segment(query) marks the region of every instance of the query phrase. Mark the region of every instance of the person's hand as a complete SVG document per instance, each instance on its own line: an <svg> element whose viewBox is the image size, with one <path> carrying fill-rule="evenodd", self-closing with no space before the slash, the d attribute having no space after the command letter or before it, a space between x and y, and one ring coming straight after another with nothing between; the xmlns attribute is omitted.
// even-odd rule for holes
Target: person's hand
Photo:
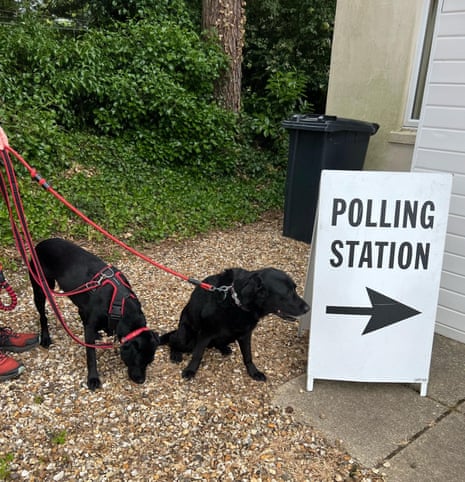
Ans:
<svg viewBox="0 0 465 482"><path fill-rule="evenodd" d="M9 145L7 136L4 131L2 127L0 125L0 150L4 150L6 146L8 146Z"/></svg>

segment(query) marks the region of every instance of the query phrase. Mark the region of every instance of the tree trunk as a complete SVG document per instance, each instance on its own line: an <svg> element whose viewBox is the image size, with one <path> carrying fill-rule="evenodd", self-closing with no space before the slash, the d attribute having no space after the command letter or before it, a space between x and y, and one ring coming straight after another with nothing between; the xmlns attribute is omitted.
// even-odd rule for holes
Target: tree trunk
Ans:
<svg viewBox="0 0 465 482"><path fill-rule="evenodd" d="M230 60L230 67L218 81L216 86L215 93L216 97L221 104L228 109L237 112L240 110L241 100L241 74L242 52L244 40L244 28L245 18L243 0L202 0L202 29L217 35L224 50Z"/></svg>

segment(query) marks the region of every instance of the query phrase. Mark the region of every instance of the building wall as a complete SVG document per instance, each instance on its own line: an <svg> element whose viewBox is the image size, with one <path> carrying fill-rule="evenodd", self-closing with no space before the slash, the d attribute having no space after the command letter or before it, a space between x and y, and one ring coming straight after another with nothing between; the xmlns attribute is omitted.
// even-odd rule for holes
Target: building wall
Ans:
<svg viewBox="0 0 465 482"><path fill-rule="evenodd" d="M436 328L437 332L465 343L465 0L443 0L437 24L423 106L413 160L413 170L417 171L448 172L453 174L453 182L440 291Z"/></svg>
<svg viewBox="0 0 465 482"><path fill-rule="evenodd" d="M326 114L379 123L381 128L370 140L364 168L372 170L410 170L416 131L402 128L412 66L415 56L425 0L338 0L335 21L335 30L332 50Z"/></svg>

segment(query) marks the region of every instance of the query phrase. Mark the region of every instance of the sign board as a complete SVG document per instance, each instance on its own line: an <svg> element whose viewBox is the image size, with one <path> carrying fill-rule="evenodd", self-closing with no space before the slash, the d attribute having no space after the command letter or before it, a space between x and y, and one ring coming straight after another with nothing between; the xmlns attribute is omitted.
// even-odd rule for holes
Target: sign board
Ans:
<svg viewBox="0 0 465 482"><path fill-rule="evenodd" d="M319 204L315 224L315 230L305 296L312 308L307 320L310 326L307 390L312 390L314 379L322 379L375 382L420 383L422 395L426 395L433 339L452 180L452 175L443 173L426 173L324 170L321 175Z"/></svg>

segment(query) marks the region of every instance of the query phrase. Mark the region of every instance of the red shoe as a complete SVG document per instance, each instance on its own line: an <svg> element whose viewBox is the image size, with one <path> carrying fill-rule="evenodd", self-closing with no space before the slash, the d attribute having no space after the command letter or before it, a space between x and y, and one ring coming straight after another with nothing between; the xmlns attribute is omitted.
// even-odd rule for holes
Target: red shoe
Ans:
<svg viewBox="0 0 465 482"><path fill-rule="evenodd" d="M0 351L0 381L3 381L18 377L24 370L24 367L22 363L17 361Z"/></svg>
<svg viewBox="0 0 465 482"><path fill-rule="evenodd" d="M38 334L28 333L15 333L11 328L5 327L0 327L0 349L7 351L14 352L23 352L31 349L37 346L40 340Z"/></svg>

